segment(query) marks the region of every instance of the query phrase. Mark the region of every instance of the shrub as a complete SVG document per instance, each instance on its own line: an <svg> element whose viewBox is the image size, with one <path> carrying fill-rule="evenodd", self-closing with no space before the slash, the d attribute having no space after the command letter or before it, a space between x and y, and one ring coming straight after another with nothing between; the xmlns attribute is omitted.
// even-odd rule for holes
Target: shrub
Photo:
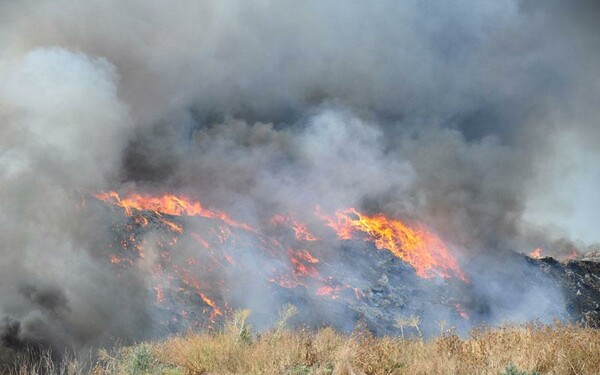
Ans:
<svg viewBox="0 0 600 375"><path fill-rule="evenodd" d="M156 362L152 355L151 351L148 345L143 343L135 347L134 347L130 355L129 364L127 370L128 374L133 375L141 375L150 373L155 370Z"/></svg>
<svg viewBox="0 0 600 375"><path fill-rule="evenodd" d="M509 364L504 370L501 374L502 375L540 375L537 371L533 371L529 372L520 370L515 366L513 364Z"/></svg>

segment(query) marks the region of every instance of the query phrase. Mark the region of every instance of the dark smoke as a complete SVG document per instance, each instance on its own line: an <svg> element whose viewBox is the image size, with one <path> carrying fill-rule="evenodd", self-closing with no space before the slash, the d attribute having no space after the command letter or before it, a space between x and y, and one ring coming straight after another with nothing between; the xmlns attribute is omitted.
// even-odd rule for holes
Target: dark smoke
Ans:
<svg viewBox="0 0 600 375"><path fill-rule="evenodd" d="M539 246L556 256L598 242L600 159L597 151L600 53L599 6L593 1L386 1L355 3L340 1L175 1L163 3L142 0L90 2L38 1L0 2L0 205L0 344L12 348L41 344L55 347L103 345L118 337L126 341L154 335L147 265L118 282L104 261L113 234L104 216L82 209L90 194L101 190L132 190L186 193L258 227L275 213L291 212L310 223L315 205L329 211L350 206L426 223L461 252L479 298L491 300L492 316L508 316L517 321L539 318L546 320L563 312L562 300L553 287L522 291L513 278L507 287L500 281L514 277L509 250L528 252ZM228 282L254 286L235 298L257 310L274 303L258 282L230 276ZM262 268L264 259L247 259Z"/></svg>

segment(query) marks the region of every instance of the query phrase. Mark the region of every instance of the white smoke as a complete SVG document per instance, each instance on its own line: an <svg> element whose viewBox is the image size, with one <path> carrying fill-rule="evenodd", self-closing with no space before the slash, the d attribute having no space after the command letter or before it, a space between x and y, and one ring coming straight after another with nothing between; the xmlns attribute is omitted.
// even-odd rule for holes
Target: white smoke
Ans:
<svg viewBox="0 0 600 375"><path fill-rule="evenodd" d="M94 58L57 48L38 48L19 58L3 60L0 75L3 84L0 94L2 126L0 130L0 165L2 210L0 214L3 242L0 252L0 310L3 317L3 335L15 335L14 339L22 343L43 341L48 344L62 345L109 337L119 332L133 332L131 313L135 305L127 302L111 281L109 274L95 263L90 255L94 251L93 236L87 235L95 226L77 207L86 191L104 185L119 163L132 124L129 120L126 106L117 97L118 78L114 67L104 59ZM127 318L110 322L100 316L112 314L107 301L119 301ZM6 329L17 324L19 330L7 334Z"/></svg>

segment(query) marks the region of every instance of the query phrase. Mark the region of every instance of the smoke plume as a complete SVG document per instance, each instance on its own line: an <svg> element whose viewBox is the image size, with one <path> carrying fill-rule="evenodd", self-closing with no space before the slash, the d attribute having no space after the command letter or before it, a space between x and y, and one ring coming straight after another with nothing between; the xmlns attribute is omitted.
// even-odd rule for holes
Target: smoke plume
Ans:
<svg viewBox="0 0 600 375"><path fill-rule="evenodd" d="M92 194L105 190L184 193L260 229L276 213L291 212L308 224L315 222L315 206L328 213L348 207L426 224L453 247L470 276L472 297L488 301L490 321L550 320L565 313L564 300L554 285L523 290L519 281L544 278L532 271L517 273L523 266L511 251L528 253L538 246L554 256L582 250L600 240L595 224L599 219L597 184L600 180L598 109L600 90L600 32L597 20L600 10L595 1L389 1L350 3L339 1L175 1L164 3L138 0L93 2L29 1L0 2L0 209L0 346L49 345L53 347L103 345L116 338L131 340L156 335L149 274L155 255L150 248L142 265L118 280L105 260L113 233L106 211L86 209ZM227 274L227 284L247 287L227 297L268 317L277 301L253 275ZM267 267L272 260L247 255L248 269ZM340 272L361 271L340 263Z"/></svg>

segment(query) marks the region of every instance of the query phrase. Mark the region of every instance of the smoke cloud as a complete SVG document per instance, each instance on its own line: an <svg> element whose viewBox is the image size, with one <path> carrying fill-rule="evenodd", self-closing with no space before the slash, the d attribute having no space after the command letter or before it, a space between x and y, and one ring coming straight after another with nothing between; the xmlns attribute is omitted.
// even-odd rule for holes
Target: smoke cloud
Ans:
<svg viewBox="0 0 600 375"><path fill-rule="evenodd" d="M306 1L173 1L168 4L138 0L83 3L63 0L0 2L0 136L0 319L0 344L11 348L40 343L57 347L104 344L117 337L127 340L154 335L148 271L152 266L151 250L144 266L117 281L104 260L113 234L105 213L84 210L89 194L105 190L185 193L259 227L277 212L292 212L310 225L316 205L329 212L349 206L427 224L456 250L471 275L475 297L489 300L491 320L509 317L515 321L564 315L564 301L553 285L523 291L514 280L501 286L521 265L510 254L542 247L550 254L563 255L599 242L596 184L600 181L598 109L600 82L599 8L594 1L426 1L361 3ZM232 298L256 311L274 302L258 281L236 281L253 287ZM247 259L256 268L264 267L267 259ZM522 274L522 279L544 279L538 274Z"/></svg>

